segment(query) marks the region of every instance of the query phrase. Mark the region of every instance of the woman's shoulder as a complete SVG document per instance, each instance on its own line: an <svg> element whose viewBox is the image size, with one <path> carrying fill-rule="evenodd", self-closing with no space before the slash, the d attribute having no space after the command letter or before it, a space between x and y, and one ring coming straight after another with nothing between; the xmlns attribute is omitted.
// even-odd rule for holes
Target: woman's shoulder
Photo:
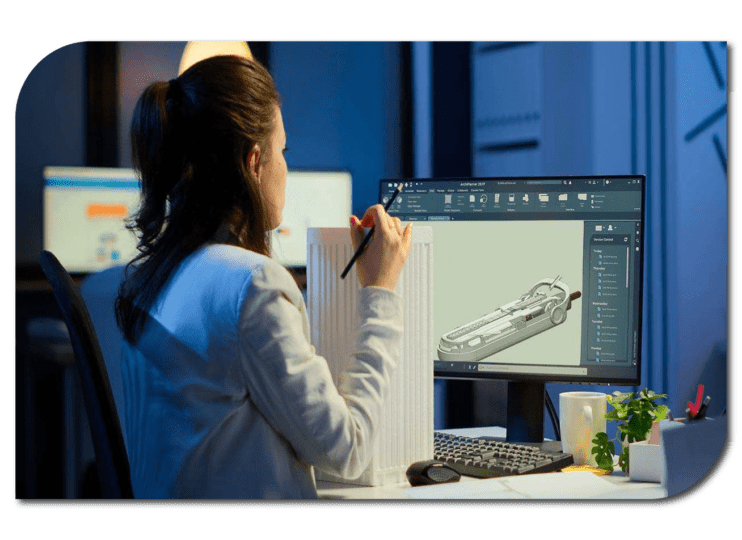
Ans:
<svg viewBox="0 0 742 540"><path fill-rule="evenodd" d="M285 295L294 302L298 302L301 297L301 293L295 281L289 271L270 257L240 247L224 244L209 244L197 252L192 262L194 271L208 273L217 273L220 280L234 285L240 283L242 301L246 298L257 294L275 291Z"/></svg>
<svg viewBox="0 0 742 540"><path fill-rule="evenodd" d="M303 301L301 293L289 271L269 257L243 248L222 244L208 244L198 249L183 262L162 298L162 305L157 309L167 311L174 318L192 315L196 305L213 319L236 322L248 306L256 307L282 295L299 307Z"/></svg>
<svg viewBox="0 0 742 540"><path fill-rule="evenodd" d="M266 256L237 246L224 244L206 244L194 254L194 261L203 265L212 265L224 268L232 268L242 270L250 270L261 266L273 260Z"/></svg>

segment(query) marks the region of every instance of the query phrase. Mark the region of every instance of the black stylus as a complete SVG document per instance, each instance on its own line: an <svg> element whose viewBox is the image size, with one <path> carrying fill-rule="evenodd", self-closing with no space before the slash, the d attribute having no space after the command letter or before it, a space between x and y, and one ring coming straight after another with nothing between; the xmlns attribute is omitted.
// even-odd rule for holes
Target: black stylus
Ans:
<svg viewBox="0 0 742 540"><path fill-rule="evenodd" d="M362 253L369 242L374 232L375 226L374 224L363 240L347 265L341 275L341 279L344 279L352 267L355 262ZM395 199L402 189L404 183L400 183L384 207L385 211L388 211Z"/></svg>

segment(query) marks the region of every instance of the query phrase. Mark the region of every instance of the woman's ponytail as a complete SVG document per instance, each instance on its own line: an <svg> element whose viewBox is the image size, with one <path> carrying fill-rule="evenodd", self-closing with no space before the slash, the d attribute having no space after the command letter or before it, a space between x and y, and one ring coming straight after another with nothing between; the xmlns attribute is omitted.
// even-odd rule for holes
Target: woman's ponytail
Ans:
<svg viewBox="0 0 742 540"><path fill-rule="evenodd" d="M182 105L182 96L174 96L173 83L155 82L146 88L137 103L131 128L132 155L135 168L140 171L142 183L142 194L143 204L131 227L139 230L142 237L140 243L146 247L158 236L165 224L168 194L179 181L182 174L184 149L179 143L178 117L181 113ZM177 84L177 93L182 93Z"/></svg>
<svg viewBox="0 0 742 540"><path fill-rule="evenodd" d="M135 107L131 129L132 160L141 177L142 204L127 226L138 235L138 254L130 264L132 270L121 285L117 299L116 312L118 323L127 341L135 341L146 320L146 314L177 267L187 256L211 239L220 228L225 226L231 235L230 243L270 256L267 213L258 184L247 166L247 152L256 144L267 149L280 99L269 73L258 63L238 57L220 56L200 61L174 80L153 83L144 90Z"/></svg>

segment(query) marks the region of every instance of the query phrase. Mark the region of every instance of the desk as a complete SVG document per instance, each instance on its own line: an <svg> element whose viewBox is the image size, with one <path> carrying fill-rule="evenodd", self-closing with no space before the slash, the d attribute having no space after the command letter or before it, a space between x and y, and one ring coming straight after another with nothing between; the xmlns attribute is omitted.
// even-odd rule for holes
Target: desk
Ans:
<svg viewBox="0 0 742 540"><path fill-rule="evenodd" d="M487 479L480 479L464 476L457 483L412 487L407 482L379 487L369 487L329 482L317 482L318 494L321 499L413 499L418 500L469 499L654 499L667 497L667 492L660 483L633 482L618 468L612 475L597 476L589 472L552 473L525 475ZM472 437L505 437L504 428L471 428L467 429L447 430L445 432Z"/></svg>

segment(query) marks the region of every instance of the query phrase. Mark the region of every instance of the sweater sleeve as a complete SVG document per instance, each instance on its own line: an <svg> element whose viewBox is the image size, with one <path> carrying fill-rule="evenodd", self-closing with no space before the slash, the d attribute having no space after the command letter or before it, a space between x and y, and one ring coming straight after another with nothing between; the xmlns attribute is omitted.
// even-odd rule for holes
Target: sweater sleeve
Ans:
<svg viewBox="0 0 742 540"><path fill-rule="evenodd" d="M336 388L326 360L317 354L303 330L305 318L296 302L302 302L295 284L286 270L271 261L256 269L245 289L239 315L239 336L242 367L250 399L272 427L287 440L301 461L345 478L357 478L369 464L375 434L378 429L382 406L401 348L403 298L396 293L379 287L365 287L360 290L359 305L359 321L355 331L354 350Z"/></svg>

